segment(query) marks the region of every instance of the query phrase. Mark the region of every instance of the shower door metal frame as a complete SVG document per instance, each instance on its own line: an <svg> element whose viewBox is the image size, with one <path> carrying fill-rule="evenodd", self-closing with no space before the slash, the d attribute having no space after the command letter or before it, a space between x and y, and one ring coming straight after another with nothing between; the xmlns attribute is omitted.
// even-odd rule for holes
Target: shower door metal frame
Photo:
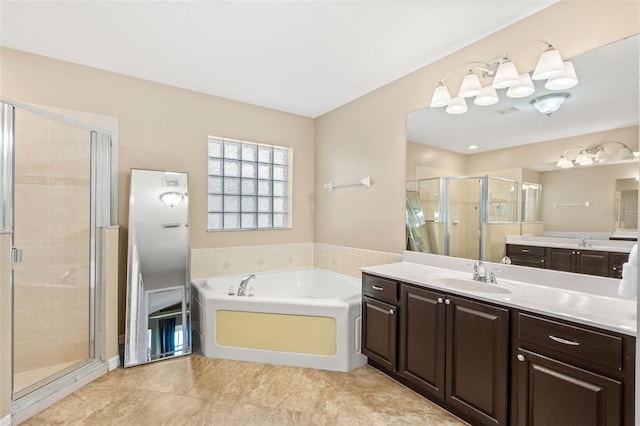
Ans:
<svg viewBox="0 0 640 426"><path fill-rule="evenodd" d="M90 233L89 242L90 248L89 271L89 336L88 361L80 361L71 368L60 371L18 392L14 392L14 306L15 292L13 267L11 268L9 280L11 295L11 395L13 403L20 401L20 406L29 405L30 401L24 401L44 387L55 384L57 380L69 374L71 370L82 368L86 364L94 362L106 363L106 349L104 340L105 322L104 302L105 304L104 287L98 281L98 276L104 266L99 260L102 242L100 229L117 226L117 196L114 192L117 188L117 166L116 147L112 141L110 132L72 119L27 105L0 97L2 127L2 138L0 142L0 159L2 167L0 178L0 232L11 234L12 256L12 266L15 260L16 247L14 243L15 233L15 122L16 110L24 110L38 115L46 119L53 120L90 132Z"/></svg>

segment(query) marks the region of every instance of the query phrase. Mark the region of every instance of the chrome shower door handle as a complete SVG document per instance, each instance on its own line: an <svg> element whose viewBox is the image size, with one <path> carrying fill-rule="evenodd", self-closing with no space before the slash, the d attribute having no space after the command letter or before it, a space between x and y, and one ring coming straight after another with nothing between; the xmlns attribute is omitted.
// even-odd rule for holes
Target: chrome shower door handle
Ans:
<svg viewBox="0 0 640 426"><path fill-rule="evenodd" d="M12 262L15 263L22 263L23 261L23 249L14 247L12 249Z"/></svg>

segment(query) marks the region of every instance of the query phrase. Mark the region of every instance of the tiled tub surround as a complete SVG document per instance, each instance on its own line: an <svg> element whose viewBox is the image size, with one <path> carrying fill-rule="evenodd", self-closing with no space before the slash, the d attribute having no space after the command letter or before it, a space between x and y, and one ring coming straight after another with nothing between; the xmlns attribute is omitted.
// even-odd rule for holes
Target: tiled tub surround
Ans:
<svg viewBox="0 0 640 426"><path fill-rule="evenodd" d="M361 282L354 278L316 268L303 268L276 272L259 273L249 281L247 293L252 296L238 296L237 292L242 276L215 278L193 281L192 309L194 344L199 342L205 357L264 362L276 364L325 369L345 372L361 366L367 361L360 353L361 299Z"/></svg>
<svg viewBox="0 0 640 426"><path fill-rule="evenodd" d="M191 279L198 279L286 269L302 268L313 266L353 277L360 278L360 267L396 262L402 260L402 255L394 253L383 252L319 243L298 243L214 248L191 249Z"/></svg>

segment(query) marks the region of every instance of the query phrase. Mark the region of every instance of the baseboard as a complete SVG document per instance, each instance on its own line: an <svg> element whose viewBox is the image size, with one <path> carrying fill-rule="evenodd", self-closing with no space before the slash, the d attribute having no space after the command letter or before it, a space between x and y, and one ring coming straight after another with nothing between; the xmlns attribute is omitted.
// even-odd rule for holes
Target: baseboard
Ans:
<svg viewBox="0 0 640 426"><path fill-rule="evenodd" d="M0 426L11 426L11 415L7 415L0 419Z"/></svg>
<svg viewBox="0 0 640 426"><path fill-rule="evenodd" d="M118 355L113 357L108 360L108 371L111 371L119 367L120 367L120 356Z"/></svg>

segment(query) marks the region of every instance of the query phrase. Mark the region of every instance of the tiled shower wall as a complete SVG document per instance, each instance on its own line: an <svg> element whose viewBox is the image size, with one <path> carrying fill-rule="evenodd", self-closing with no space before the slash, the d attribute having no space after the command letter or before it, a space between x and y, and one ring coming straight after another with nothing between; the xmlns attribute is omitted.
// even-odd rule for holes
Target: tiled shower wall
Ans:
<svg viewBox="0 0 640 426"><path fill-rule="evenodd" d="M88 356L89 338L89 257L90 135L88 131L46 119L23 110L16 113L15 228L15 246L24 249L24 261L15 265L14 292L14 372L18 374L27 371L84 359Z"/></svg>

